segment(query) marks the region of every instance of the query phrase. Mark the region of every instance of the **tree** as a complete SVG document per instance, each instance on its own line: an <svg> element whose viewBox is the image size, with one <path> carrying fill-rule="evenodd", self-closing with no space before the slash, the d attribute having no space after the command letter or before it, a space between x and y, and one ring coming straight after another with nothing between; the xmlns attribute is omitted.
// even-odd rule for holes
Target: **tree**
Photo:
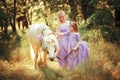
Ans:
<svg viewBox="0 0 120 80"><path fill-rule="evenodd" d="M76 18L78 14L77 7L77 1L73 0L68 0L68 4L69 4L71 8L70 11L70 15L69 15L72 20L76 21Z"/></svg>
<svg viewBox="0 0 120 80"><path fill-rule="evenodd" d="M6 4L9 2L9 3L13 1L9 1L4 0L0 1L4 4L2 6L4 7L0 8L4 10L3 12L3 16L6 16L2 19L2 23L6 25L3 25L4 30L5 28L5 33L7 33L7 29L8 25L11 25L13 31L16 31L16 28L14 24L13 23L15 19L12 17L16 16L14 15L15 11L14 13L14 8L12 6L13 2L12 4ZM16 4L16 3L15 2L15 4ZM14 4L14 6L15 6L15 5Z"/></svg>
<svg viewBox="0 0 120 80"><path fill-rule="evenodd" d="M14 15L13 22L13 26L12 27L13 31L16 31L16 0L14 0Z"/></svg>
<svg viewBox="0 0 120 80"><path fill-rule="evenodd" d="M108 4L110 7L111 11L114 11L113 16L115 19L115 26L120 26L120 0L108 0Z"/></svg>

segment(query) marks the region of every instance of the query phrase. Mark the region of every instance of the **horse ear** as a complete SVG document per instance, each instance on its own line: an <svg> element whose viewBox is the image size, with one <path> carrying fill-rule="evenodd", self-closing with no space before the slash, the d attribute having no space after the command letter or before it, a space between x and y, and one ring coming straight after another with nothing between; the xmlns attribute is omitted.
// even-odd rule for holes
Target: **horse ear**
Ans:
<svg viewBox="0 0 120 80"><path fill-rule="evenodd" d="M39 34L37 37L38 40L42 40L43 36L42 34Z"/></svg>

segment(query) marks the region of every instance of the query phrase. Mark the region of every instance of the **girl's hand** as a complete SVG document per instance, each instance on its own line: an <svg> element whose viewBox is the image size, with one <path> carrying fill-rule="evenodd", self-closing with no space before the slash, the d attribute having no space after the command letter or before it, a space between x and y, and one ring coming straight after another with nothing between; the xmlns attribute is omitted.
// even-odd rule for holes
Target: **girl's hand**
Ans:
<svg viewBox="0 0 120 80"><path fill-rule="evenodd" d="M79 47L75 47L74 49L73 47L73 51L76 52L78 48Z"/></svg>

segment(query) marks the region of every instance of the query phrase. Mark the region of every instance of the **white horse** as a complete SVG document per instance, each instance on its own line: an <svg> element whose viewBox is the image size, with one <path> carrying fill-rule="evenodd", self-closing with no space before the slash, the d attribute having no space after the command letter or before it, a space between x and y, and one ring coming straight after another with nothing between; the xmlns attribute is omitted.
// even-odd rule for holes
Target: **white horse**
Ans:
<svg viewBox="0 0 120 80"><path fill-rule="evenodd" d="M28 35L30 42L31 48L30 48L32 52L33 50L34 54L31 55L36 55L34 57L34 61L35 69L38 65L40 59L41 61L41 53L40 53L42 49L44 53L44 65L47 66L46 57L47 51L49 53L49 57L50 61L53 61L55 57L55 55L58 51L59 49L58 42L56 37L53 33L49 28L47 25L43 24L32 24L29 29L28 34ZM40 54L40 58L39 60L39 56Z"/></svg>

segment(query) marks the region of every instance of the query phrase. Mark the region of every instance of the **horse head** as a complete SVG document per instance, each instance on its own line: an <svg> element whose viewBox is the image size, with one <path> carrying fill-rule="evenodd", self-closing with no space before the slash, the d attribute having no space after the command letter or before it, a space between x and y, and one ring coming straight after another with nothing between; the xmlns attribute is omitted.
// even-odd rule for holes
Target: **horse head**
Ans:
<svg viewBox="0 0 120 80"><path fill-rule="evenodd" d="M58 47L58 42L56 37L49 28L47 30L46 28L43 32L43 34L39 34L38 37L39 40L42 39L42 48L43 50L47 50L48 54L49 52L49 57L50 61L54 61L55 55L57 53Z"/></svg>

